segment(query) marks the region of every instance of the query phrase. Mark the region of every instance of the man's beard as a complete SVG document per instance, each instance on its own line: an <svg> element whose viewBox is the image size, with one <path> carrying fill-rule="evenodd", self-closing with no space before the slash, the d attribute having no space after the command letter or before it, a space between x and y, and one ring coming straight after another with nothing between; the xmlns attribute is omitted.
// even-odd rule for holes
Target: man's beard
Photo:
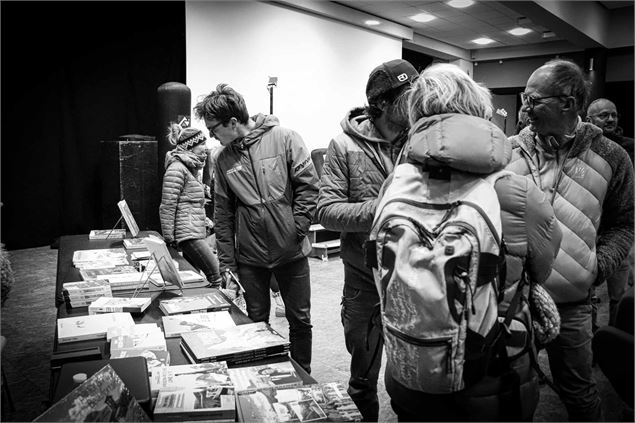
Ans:
<svg viewBox="0 0 635 423"><path fill-rule="evenodd" d="M409 127L410 123L408 120L408 95L402 94L393 101L391 105L386 110L386 122L390 130L395 132L399 132Z"/></svg>

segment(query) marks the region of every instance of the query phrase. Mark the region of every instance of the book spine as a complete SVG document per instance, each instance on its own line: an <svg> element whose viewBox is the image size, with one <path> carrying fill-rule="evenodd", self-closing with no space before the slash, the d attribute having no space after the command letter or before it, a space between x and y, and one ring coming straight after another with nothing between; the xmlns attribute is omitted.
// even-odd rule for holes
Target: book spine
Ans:
<svg viewBox="0 0 635 423"><path fill-rule="evenodd" d="M114 306L116 307L93 307L89 306L89 315L111 313L118 312L141 313L142 311L140 307Z"/></svg>
<svg viewBox="0 0 635 423"><path fill-rule="evenodd" d="M81 341L99 339L107 337L105 331L104 333L100 333L81 335L73 336L69 336L62 338L58 336L58 343L62 344L63 343L68 343L77 341Z"/></svg>

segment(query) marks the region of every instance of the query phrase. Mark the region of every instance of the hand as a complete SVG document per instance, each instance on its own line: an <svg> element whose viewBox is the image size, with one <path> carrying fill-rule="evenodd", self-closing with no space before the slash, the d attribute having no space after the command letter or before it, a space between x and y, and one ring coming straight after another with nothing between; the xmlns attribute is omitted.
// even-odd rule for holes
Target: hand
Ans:
<svg viewBox="0 0 635 423"><path fill-rule="evenodd" d="M223 281L223 285L226 289L236 293L236 295L238 295L240 290L240 286L237 282L237 276L232 277L232 272L228 270L225 270L222 275Z"/></svg>

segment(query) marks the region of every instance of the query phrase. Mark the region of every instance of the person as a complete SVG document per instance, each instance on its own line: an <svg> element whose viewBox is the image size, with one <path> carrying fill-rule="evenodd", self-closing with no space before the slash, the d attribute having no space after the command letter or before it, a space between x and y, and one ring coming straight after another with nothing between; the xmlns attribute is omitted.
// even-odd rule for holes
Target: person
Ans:
<svg viewBox="0 0 635 423"><path fill-rule="evenodd" d="M318 222L327 229L341 232L341 255L344 266L344 284L342 298L341 319L344 329L346 347L351 356L348 392L366 421L377 421L379 410L377 391L377 382L381 361L382 342L379 330L375 329L367 334L368 322L379 299L371 270L364 265L363 243L368 239L380 187L391 172L406 137L408 126L404 92L418 75L416 70L408 61L397 59L380 64L370 73L366 87L368 106L364 108L352 108L341 122L343 133L331 140L327 150L323 168L317 208Z"/></svg>
<svg viewBox="0 0 635 423"><path fill-rule="evenodd" d="M165 173L163 177L162 194L159 210L162 233L167 244L176 242L186 259L194 266L203 271L211 287L219 288L221 284L221 277L217 258L206 239L205 190L202 180L202 171L207 155L205 144L206 138L200 129L183 127L173 122L169 127L168 138L169 142L177 147L167 152L165 160Z"/></svg>
<svg viewBox="0 0 635 423"><path fill-rule="evenodd" d="M250 117L243 97L227 84L221 84L194 107L196 117L204 120L211 136L217 139L224 147L217 157L215 175L215 233L220 266L228 290L235 286L230 274L236 274L243 287L248 316L255 322L268 322L270 311L270 275L275 275L286 310L289 330L291 356L310 374L311 368L312 329L310 315L310 271L307 256L312 249L307 235L314 211L317 194L317 177L307 148L298 132L280 126L276 116L260 114Z"/></svg>
<svg viewBox="0 0 635 423"><path fill-rule="evenodd" d="M627 151L632 163L633 161L634 147L633 139L622 135L622 130L618 125L619 116L615 104L609 100L604 98L600 98L592 101L587 109L586 120L600 128L604 136L614 141ZM617 305L624 293L627 285L633 286L633 249L631 248L630 253L613 275L609 276L606 281L609 299L609 325L614 325L617 309ZM593 324L594 330L597 329L597 303L594 302Z"/></svg>
<svg viewBox="0 0 635 423"><path fill-rule="evenodd" d="M433 64L422 72L408 94L408 113L411 129L405 149L407 162L415 164L425 173L433 168L444 167L459 175L466 172L477 177L485 177L503 169L512 156L505 134L494 124L489 121L493 110L491 94L488 89L475 82L460 68L451 64ZM513 296L515 287L525 269L531 283L541 284L548 278L562 235L547 196L526 178L507 172L495 179L494 188L500 203L502 231L507 249L506 256L507 269L505 282L506 298ZM410 389L393 377L395 370L388 362L385 373L386 389L391 399L391 404L400 421L465 421L475 419L489 421L518 419L497 414L503 407L482 405L490 415L477 417L466 401L465 391L442 394L432 394ZM537 404L538 383L530 367L529 356L525 355L518 364L521 388L521 410L511 410L521 414L521 420L531 420ZM495 397L499 393L494 389L485 396ZM484 405L492 399L479 399Z"/></svg>
<svg viewBox="0 0 635 423"><path fill-rule="evenodd" d="M533 71L520 98L529 118L529 126L519 134L510 138L513 146L512 160L507 169L531 179L549 197L563 233L563 239L551 273L544 286L557 304L561 320L560 335L546 347L554 383L572 421L597 421L602 418L600 397L592 373L592 308L590 304L591 288L601 283L616 270L627 254L633 243L633 174L631 162L625 150L602 135L602 131L594 125L582 121L578 114L583 113L589 94L589 87L579 66L565 59L554 59Z"/></svg>
<svg viewBox="0 0 635 423"><path fill-rule="evenodd" d="M279 287L274 275L272 274L270 284L271 295L275 303L275 308L274 315L277 317L284 317L286 313L284 303L281 296Z"/></svg>
<svg viewBox="0 0 635 423"><path fill-rule="evenodd" d="M627 151L632 163L634 154L634 139L623 135L623 129L618 126L619 120L619 115L617 111L616 106L613 102L605 98L598 98L589 104L586 114L587 121L595 125L601 129L604 136L614 141Z"/></svg>

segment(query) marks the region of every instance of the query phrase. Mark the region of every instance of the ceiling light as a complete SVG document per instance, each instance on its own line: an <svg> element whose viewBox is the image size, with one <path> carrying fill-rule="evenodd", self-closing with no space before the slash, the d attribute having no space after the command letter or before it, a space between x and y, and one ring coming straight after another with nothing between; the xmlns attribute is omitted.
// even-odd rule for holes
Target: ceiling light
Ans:
<svg viewBox="0 0 635 423"><path fill-rule="evenodd" d="M518 28L514 28L506 32L516 36L520 36L525 35L531 32L532 32L532 30L528 28L520 27L516 27Z"/></svg>
<svg viewBox="0 0 635 423"><path fill-rule="evenodd" d="M472 42L481 45L486 45L495 42L495 41L489 38L480 38L472 40Z"/></svg>
<svg viewBox="0 0 635 423"><path fill-rule="evenodd" d="M451 0L447 2L448 5L455 8L465 8L470 6L475 3L474 2L473 0Z"/></svg>
<svg viewBox="0 0 635 423"><path fill-rule="evenodd" d="M428 22L433 20L437 18L436 17L430 14L426 13L421 13L412 16L409 18L417 22Z"/></svg>
<svg viewBox="0 0 635 423"><path fill-rule="evenodd" d="M552 38L556 36L556 34L554 32L550 31L546 31L542 33L542 38L545 39Z"/></svg>
<svg viewBox="0 0 635 423"><path fill-rule="evenodd" d="M364 21L364 23L369 26L375 26L380 24L381 23L377 20L368 20Z"/></svg>

